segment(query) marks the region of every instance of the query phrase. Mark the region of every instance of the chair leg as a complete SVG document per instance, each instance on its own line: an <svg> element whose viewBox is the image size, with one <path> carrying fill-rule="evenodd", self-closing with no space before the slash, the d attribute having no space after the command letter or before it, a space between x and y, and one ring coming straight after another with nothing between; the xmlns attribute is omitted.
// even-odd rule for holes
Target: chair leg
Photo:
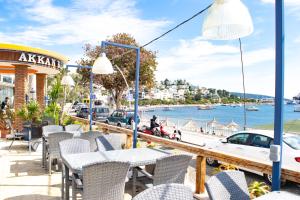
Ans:
<svg viewBox="0 0 300 200"><path fill-rule="evenodd" d="M52 162L51 164L52 160L52 159L50 155L49 154L48 161L48 165L49 175L51 175L51 168Z"/></svg>
<svg viewBox="0 0 300 200"><path fill-rule="evenodd" d="M72 200L76 200L77 199L76 192L76 185L74 179L72 181Z"/></svg>
<svg viewBox="0 0 300 200"><path fill-rule="evenodd" d="M63 165L62 174L62 181L61 185L62 183L61 188L61 198L64 199L65 199L64 196L64 190L65 180L66 182L65 177L65 173L64 175L65 172L64 167Z"/></svg>
<svg viewBox="0 0 300 200"><path fill-rule="evenodd" d="M10 151L13 144L15 140L15 139L14 137L8 149Z"/></svg>

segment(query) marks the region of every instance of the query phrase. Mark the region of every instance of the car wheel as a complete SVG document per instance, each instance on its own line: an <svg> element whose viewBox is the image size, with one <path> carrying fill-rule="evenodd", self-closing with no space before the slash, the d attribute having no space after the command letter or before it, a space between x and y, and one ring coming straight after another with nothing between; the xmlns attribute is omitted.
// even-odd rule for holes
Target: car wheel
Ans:
<svg viewBox="0 0 300 200"><path fill-rule="evenodd" d="M218 161L213 159L213 158L208 157L207 159L206 157L206 163L210 166L216 167L218 165Z"/></svg>
<svg viewBox="0 0 300 200"><path fill-rule="evenodd" d="M171 138L167 135L163 135L163 138L168 139L169 139Z"/></svg>
<svg viewBox="0 0 300 200"><path fill-rule="evenodd" d="M118 122L117 126L120 127L122 127L120 122L119 124Z"/></svg>
<svg viewBox="0 0 300 200"><path fill-rule="evenodd" d="M104 122L107 124L109 124L109 121L107 120Z"/></svg>
<svg viewBox="0 0 300 200"><path fill-rule="evenodd" d="M267 184L272 185L272 175L266 174L263 175L265 180ZM281 186L284 186L286 184L286 180L283 180L282 178L281 182Z"/></svg>
<svg viewBox="0 0 300 200"><path fill-rule="evenodd" d="M271 185L272 183L272 175L266 174L263 175L265 180L267 184Z"/></svg>

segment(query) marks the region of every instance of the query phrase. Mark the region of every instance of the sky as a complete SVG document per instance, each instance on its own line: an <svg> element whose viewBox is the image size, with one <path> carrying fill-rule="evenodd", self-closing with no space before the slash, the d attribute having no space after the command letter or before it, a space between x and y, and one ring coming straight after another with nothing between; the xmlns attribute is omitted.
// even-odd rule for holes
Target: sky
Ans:
<svg viewBox="0 0 300 200"><path fill-rule="evenodd" d="M83 56L83 46L87 43L98 45L104 40L117 33L128 33L135 37L140 45L144 44L177 24L193 15L214 1L211 0L83 0L0 0L0 43L6 43L23 44L55 51L69 57L69 64L73 64ZM146 47L157 52L157 58L158 64L155 79L159 81L167 78L171 80L184 79L193 84L210 88L225 89L232 92L242 92L242 84L241 67L238 40L224 41L216 41L206 40L202 35L202 23L206 15L202 14L165 37ZM248 8L253 20L254 32L249 36L242 38L244 58L246 93L262 94L274 96L275 90L275 39L274 0L241 0ZM300 0L285 0L285 97L290 98L298 94L300 90L298 83L300 75L300 58L299 54L300 50Z"/></svg>

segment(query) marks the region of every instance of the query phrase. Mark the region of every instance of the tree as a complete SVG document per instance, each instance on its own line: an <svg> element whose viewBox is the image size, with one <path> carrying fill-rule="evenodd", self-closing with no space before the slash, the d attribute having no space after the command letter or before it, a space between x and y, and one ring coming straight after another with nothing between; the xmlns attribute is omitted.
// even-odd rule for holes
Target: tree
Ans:
<svg viewBox="0 0 300 200"><path fill-rule="evenodd" d="M135 51L117 47L107 46L105 50L107 57L111 60L113 65L117 65L122 71L130 87L132 87L135 80L135 75L136 53ZM102 85L106 89L111 93L114 100L118 109L121 105L121 102L124 91L127 91L126 85L124 80L119 72L113 74L107 75L94 75L94 84ZM156 59L156 53L152 51L141 48L140 63L140 86L144 86L148 88L152 88L155 83L154 71L155 72L157 64ZM93 47L91 44L86 44L84 48L86 58L82 58L79 62L80 65L85 65L92 66L95 60L100 54L101 50L101 46L97 46ZM112 36L108 41L118 43L130 45L135 46L139 46L135 39L130 35L125 33L120 33ZM89 70L85 69L78 70L83 76L83 81L85 85L89 80Z"/></svg>

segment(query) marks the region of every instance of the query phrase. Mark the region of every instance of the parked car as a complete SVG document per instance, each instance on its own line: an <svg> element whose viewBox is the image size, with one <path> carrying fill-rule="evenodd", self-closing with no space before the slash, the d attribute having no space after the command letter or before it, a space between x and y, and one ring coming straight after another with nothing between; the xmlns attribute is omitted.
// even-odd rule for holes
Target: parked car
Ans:
<svg viewBox="0 0 300 200"><path fill-rule="evenodd" d="M122 127L130 128L131 124L131 122L134 118L134 111L128 110L130 111L122 110L116 110L107 118L106 123L113 125L114 125ZM140 121L139 115L138 118L137 123L141 122Z"/></svg>
<svg viewBox="0 0 300 200"><path fill-rule="evenodd" d="M75 112L79 112L81 109L82 108L87 108L87 105L83 103L76 103L78 104L73 104L72 109L76 110L75 111Z"/></svg>
<svg viewBox="0 0 300 200"><path fill-rule="evenodd" d="M105 122L106 120L109 116L109 108L101 106L96 106L98 107L93 108L93 120L98 121Z"/></svg>
<svg viewBox="0 0 300 200"><path fill-rule="evenodd" d="M212 148L220 150L231 153L240 154L243 156L255 159L259 161L265 162L267 161L271 162L269 158L270 146L273 142L274 132L272 131L260 130L253 130L249 131L242 131L235 134L224 139L222 139L211 146ZM282 157L282 167L287 168L300 169L300 136L298 135L285 133L283 136ZM264 174L264 173L251 170L244 168L239 168L241 169L255 173L264 176L267 182L271 183L272 179L271 175ZM208 165L215 166L220 163L220 162L211 158L207 158L206 161Z"/></svg>
<svg viewBox="0 0 300 200"><path fill-rule="evenodd" d="M77 112L76 116L81 118L88 119L89 113L89 108L87 107L79 107Z"/></svg>
<svg viewBox="0 0 300 200"><path fill-rule="evenodd" d="M107 118L109 115L109 108L105 107L97 107L99 106L92 108L92 116L94 121L101 121L105 122ZM90 114L89 110L90 110L89 108L84 106L85 107L81 107L79 111L77 113L77 117L88 119Z"/></svg>

